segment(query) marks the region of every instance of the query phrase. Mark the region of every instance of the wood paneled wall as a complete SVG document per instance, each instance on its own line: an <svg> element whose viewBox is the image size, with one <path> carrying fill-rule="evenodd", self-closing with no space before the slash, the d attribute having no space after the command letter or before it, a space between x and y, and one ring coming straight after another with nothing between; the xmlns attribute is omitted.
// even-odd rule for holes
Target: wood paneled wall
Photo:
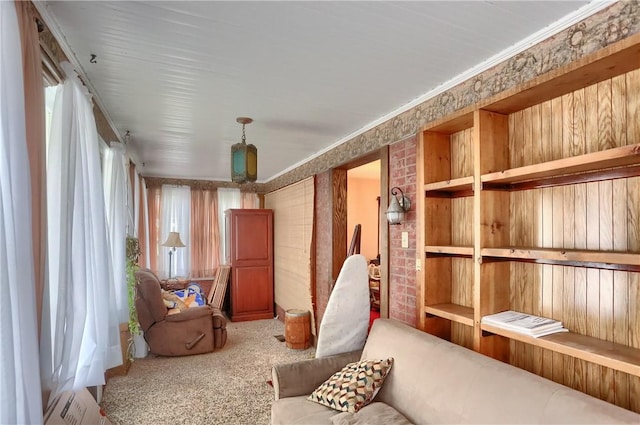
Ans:
<svg viewBox="0 0 640 425"><path fill-rule="evenodd" d="M517 167L640 142L640 71L633 71L512 114L509 118L509 141L510 167ZM530 246L640 252L640 177L514 192L510 193L510 243L514 246ZM510 301L512 309L561 320L572 331L640 349L640 273L631 272L511 262ZM640 378L512 340L509 361L517 366L632 410L640 411ZM454 222L462 224L458 230L461 243L467 243L465 217L454 215ZM458 289L456 302L467 305L467 290ZM451 167L457 170L466 166L466 158L458 158L461 162ZM460 277L468 282L466 267L460 267Z"/></svg>

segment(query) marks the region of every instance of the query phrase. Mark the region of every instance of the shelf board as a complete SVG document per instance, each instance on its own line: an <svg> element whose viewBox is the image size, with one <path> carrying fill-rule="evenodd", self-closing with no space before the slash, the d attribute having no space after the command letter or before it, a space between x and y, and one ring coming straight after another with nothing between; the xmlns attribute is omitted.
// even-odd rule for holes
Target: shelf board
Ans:
<svg viewBox="0 0 640 425"><path fill-rule="evenodd" d="M524 182L544 180L545 186L555 185L550 179L556 179L558 184L569 184L574 181L564 182L560 177L580 173L587 173L587 181L594 179L603 179L601 171L618 167L625 167L640 164L640 143L630 145L547 162L486 174L481 176L482 187L509 189L509 185L513 185ZM625 175L617 175L613 172L611 178L625 177ZM631 174L639 172L636 166ZM539 187L531 183L530 187Z"/></svg>
<svg viewBox="0 0 640 425"><path fill-rule="evenodd" d="M640 349L630 347L596 338L569 332L558 333L537 338L532 337L486 324L482 324L481 329L488 332L557 352L637 376L640 376Z"/></svg>
<svg viewBox="0 0 640 425"><path fill-rule="evenodd" d="M474 312L473 308L467 307L460 305L448 303L444 304L440 304L425 306L425 313L450 320L454 322L473 327L474 325Z"/></svg>
<svg viewBox="0 0 640 425"><path fill-rule="evenodd" d="M573 249L553 248L511 247L501 247L497 248L481 248L481 255L484 257L489 257L514 261L520 261L573 266L606 269L634 271L640 271L640 253L626 252L600 251L578 250Z"/></svg>
<svg viewBox="0 0 640 425"><path fill-rule="evenodd" d="M438 182L428 183L424 185L424 189L426 197L448 197L469 196L473 196L473 183L474 179L472 175L464 177Z"/></svg>
<svg viewBox="0 0 640 425"><path fill-rule="evenodd" d="M454 246L426 245L425 248L425 253L429 254L433 254L447 256L445 255L457 256L472 257L474 250L473 246Z"/></svg>

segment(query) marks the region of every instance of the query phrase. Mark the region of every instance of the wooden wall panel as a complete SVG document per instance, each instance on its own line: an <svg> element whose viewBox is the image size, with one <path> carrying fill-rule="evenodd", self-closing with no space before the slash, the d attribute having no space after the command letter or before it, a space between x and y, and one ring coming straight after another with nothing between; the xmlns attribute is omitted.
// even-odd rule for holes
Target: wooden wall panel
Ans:
<svg viewBox="0 0 640 425"><path fill-rule="evenodd" d="M451 178L465 177L473 175L473 152L472 137L473 139L472 129L468 129L452 134L450 137L451 143Z"/></svg>
<svg viewBox="0 0 640 425"><path fill-rule="evenodd" d="M509 115L509 159L511 168L640 142L640 71L634 71ZM510 245L640 252L640 177L606 181L510 193ZM640 273L520 263L512 262L511 267L511 309L560 319L571 331L640 348ZM510 363L632 410L640 411L640 378L511 340Z"/></svg>
<svg viewBox="0 0 640 425"><path fill-rule="evenodd" d="M463 197L444 201L450 203L451 213L451 221L450 232L452 245L473 246L473 197ZM450 174L451 178L467 177L473 175L473 129L465 129L449 136L450 143L451 165ZM471 259L455 258L451 260L451 302L469 307L473 307L473 264ZM473 348L473 333L471 327L451 322L451 341L468 348Z"/></svg>
<svg viewBox="0 0 640 425"><path fill-rule="evenodd" d="M345 242L348 232L353 232L353 229L347 229L346 226L347 221L346 200L347 189L346 185L347 181L347 170L343 169L334 169L331 174L333 215L332 224L332 277L331 289L333 287L347 255L347 248Z"/></svg>

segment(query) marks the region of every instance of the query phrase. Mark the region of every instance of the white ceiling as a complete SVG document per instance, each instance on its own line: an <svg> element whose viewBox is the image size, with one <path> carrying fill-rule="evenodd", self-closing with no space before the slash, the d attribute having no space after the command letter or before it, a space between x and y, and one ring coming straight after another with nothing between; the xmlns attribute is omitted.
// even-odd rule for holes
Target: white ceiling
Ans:
<svg viewBox="0 0 640 425"><path fill-rule="evenodd" d="M258 147L258 181L265 182L418 101L461 74L470 75L484 62L485 67L522 48L534 38L543 38L602 6L580 1L474 1L408 2L364 1L344 2L322 1L293 2L133 1L46 1L36 3L42 16L92 90L121 137L130 130L130 143L144 175L230 181L229 147L240 140L242 126L236 123L236 116L251 116L255 122L246 127L247 142ZM91 53L97 55L97 64L89 63Z"/></svg>

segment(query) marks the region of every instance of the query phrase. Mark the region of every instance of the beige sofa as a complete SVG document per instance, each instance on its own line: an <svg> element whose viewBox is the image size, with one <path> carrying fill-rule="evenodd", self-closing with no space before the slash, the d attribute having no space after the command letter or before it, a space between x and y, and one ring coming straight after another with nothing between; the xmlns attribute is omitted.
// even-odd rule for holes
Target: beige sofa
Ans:
<svg viewBox="0 0 640 425"><path fill-rule="evenodd" d="M271 410L271 424L306 424L403 423L383 417L382 411L392 407L414 424L445 423L491 423L526 424L569 423L581 424L594 423L629 423L640 424L640 415L443 340L390 319L377 319L374 324L362 353L350 353L274 366L272 371L275 397ZM393 366L374 402L353 416L336 411L305 399L314 389L346 364L361 359L385 359L389 357L395 358Z"/></svg>

